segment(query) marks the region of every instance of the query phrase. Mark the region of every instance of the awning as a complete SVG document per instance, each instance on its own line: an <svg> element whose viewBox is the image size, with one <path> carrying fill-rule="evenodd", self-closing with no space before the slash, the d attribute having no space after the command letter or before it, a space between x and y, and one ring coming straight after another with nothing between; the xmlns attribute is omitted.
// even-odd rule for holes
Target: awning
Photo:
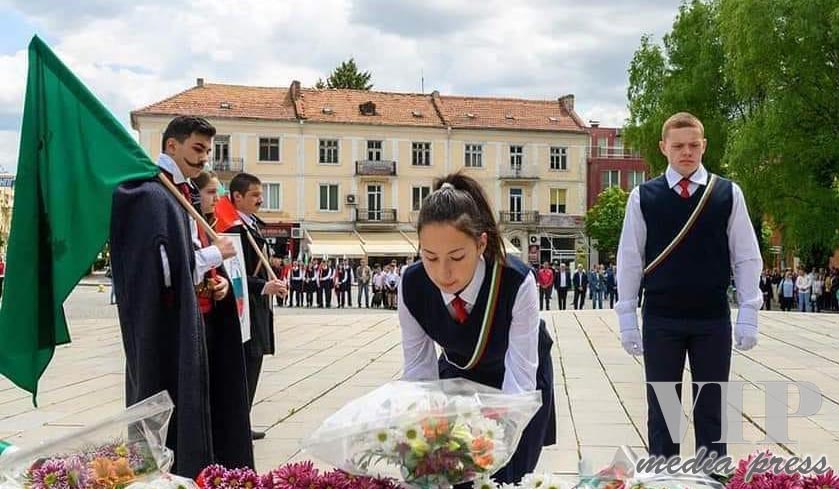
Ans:
<svg viewBox="0 0 839 489"><path fill-rule="evenodd" d="M507 238L506 237L502 237L505 248L507 254L516 255L520 255L521 251Z"/></svg>
<svg viewBox="0 0 839 489"><path fill-rule="evenodd" d="M308 232L311 240L308 245L310 255L314 258L321 258L325 256L328 258L361 258L365 256L365 252L357 236L353 233L329 232Z"/></svg>
<svg viewBox="0 0 839 489"><path fill-rule="evenodd" d="M360 234L362 242L361 245L368 256L413 256L417 254L417 249L413 244L400 233L384 232L378 233L368 232Z"/></svg>

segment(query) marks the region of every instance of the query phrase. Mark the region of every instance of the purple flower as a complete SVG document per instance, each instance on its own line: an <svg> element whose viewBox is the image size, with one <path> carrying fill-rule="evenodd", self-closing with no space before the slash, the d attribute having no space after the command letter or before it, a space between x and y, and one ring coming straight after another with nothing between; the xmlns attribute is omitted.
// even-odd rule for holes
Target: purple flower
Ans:
<svg viewBox="0 0 839 489"><path fill-rule="evenodd" d="M209 466L202 470L197 479L200 487L207 489L220 489L227 471L227 469L220 465L215 464Z"/></svg>
<svg viewBox="0 0 839 489"><path fill-rule="evenodd" d="M71 479L64 461L60 459L49 459L31 472L29 476L30 485L30 489L71 489Z"/></svg>

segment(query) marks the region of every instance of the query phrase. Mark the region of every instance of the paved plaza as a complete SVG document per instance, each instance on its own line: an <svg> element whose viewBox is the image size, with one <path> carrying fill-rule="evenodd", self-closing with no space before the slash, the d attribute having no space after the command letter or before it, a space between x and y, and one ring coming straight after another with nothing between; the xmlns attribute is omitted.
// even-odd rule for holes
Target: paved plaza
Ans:
<svg viewBox="0 0 839 489"><path fill-rule="evenodd" d="M311 458L299 450L297 443L344 403L400 376L402 355L396 312L357 310L303 311L278 307L275 318L279 353L266 359L252 418L255 428L267 431L267 439L254 443L258 470L266 470L290 460ZM743 402L743 426L748 445L730 445L731 455L742 456L763 445L780 454L827 455L829 461L839 461L839 362L836 353L839 343L839 315L762 312L760 343L755 350L734 355L731 378L750 382ZM593 468L608 462L620 444L645 449L646 409L641 360L629 356L620 348L616 316L610 309L542 313L555 340L553 351L558 415L558 444L543 451L539 468L558 473L577 473L581 457ZM38 409L34 409L29 395L0 378L0 438L21 446L31 446L118 413L124 407L123 356L115 306L108 305L108 293L99 293L95 287L79 287L66 304L73 344L59 348L41 383ZM822 389L822 406L818 416L790 419L789 434L796 443L780 445L756 443L764 437L765 421L764 395L758 382L775 380L810 381ZM797 409L797 392L789 393L789 411ZM682 454L692 450L690 429Z"/></svg>

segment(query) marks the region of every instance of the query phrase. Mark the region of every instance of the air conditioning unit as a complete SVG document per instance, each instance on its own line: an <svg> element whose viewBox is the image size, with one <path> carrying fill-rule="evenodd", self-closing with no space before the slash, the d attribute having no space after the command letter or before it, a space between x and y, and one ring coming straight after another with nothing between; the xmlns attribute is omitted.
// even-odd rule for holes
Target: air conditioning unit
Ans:
<svg viewBox="0 0 839 489"><path fill-rule="evenodd" d="M346 204L349 205L355 205L357 201L356 200L356 195L354 194L347 194L346 197Z"/></svg>
<svg viewBox="0 0 839 489"><path fill-rule="evenodd" d="M298 227L295 227L291 228L291 238L296 239L302 239L303 237L303 229Z"/></svg>
<svg viewBox="0 0 839 489"><path fill-rule="evenodd" d="M537 235L530 235L528 241L530 245L538 245L540 242L540 237Z"/></svg>

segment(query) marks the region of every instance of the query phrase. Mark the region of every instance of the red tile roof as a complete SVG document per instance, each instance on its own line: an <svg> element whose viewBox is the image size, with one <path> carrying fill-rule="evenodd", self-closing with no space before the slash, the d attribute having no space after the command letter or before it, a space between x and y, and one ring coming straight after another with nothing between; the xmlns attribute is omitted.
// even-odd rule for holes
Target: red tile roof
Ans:
<svg viewBox="0 0 839 489"><path fill-rule="evenodd" d="M293 82L290 87L257 87L202 83L162 101L134 111L131 115L132 123L136 129L136 117L142 115L200 115L212 118L237 118L279 120L305 120L315 122L426 127L451 127L457 129L505 129L585 132L585 125L573 109L573 97L568 96L558 100L535 100L482 97L442 96L435 92L429 95L422 94L336 89L319 89L300 88L299 82ZM361 105L372 102L376 111L371 115L362 114Z"/></svg>

